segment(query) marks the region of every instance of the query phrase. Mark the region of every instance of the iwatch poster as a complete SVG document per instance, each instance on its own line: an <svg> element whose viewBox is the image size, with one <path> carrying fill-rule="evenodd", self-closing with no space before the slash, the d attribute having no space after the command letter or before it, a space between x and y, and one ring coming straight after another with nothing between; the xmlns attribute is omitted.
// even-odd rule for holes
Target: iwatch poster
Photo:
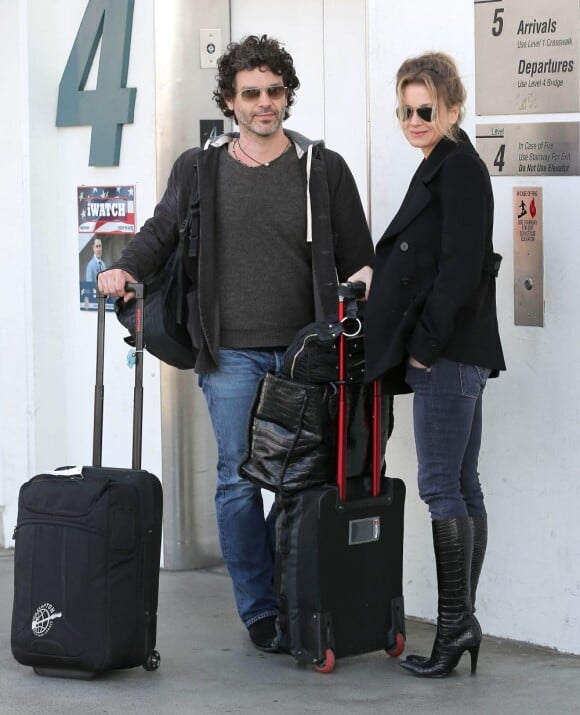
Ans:
<svg viewBox="0 0 580 715"><path fill-rule="evenodd" d="M77 187L80 307L83 310L97 310L97 274L106 269L119 259L124 248L135 233L135 186L88 186L84 185ZM115 301L111 298L107 298L106 310L113 310Z"/></svg>

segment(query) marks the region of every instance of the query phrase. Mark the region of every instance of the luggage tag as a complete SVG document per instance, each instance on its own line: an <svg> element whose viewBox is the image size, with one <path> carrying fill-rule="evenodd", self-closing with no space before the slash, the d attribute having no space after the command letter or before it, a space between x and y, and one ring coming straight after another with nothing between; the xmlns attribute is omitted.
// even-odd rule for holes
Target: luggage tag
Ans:
<svg viewBox="0 0 580 715"><path fill-rule="evenodd" d="M73 478L84 479L81 466L68 466L58 468L44 472L45 475L56 476L67 476L72 479Z"/></svg>

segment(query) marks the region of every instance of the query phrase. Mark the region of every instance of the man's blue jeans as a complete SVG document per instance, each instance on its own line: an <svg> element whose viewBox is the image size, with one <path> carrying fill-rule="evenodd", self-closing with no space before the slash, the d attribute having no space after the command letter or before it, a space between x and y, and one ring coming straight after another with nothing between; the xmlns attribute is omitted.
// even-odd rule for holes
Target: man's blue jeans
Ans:
<svg viewBox="0 0 580 715"><path fill-rule="evenodd" d="M281 373L283 351L264 350L221 349L219 354L220 366L216 372L200 375L199 383L206 398L218 448L217 485L215 500L219 540L225 563L232 579L235 599L239 615L247 627L266 617L278 615L277 600L273 585L273 568L275 549L275 514L273 508L265 519L261 488L239 476L238 467L245 453L248 417L259 381L268 372Z"/></svg>
<svg viewBox="0 0 580 715"><path fill-rule="evenodd" d="M479 479L478 465L482 428L482 395L490 370L440 357L430 368L418 368L407 364L406 381L414 392L413 405L414 432L418 463L418 481L420 497L428 506L432 518L437 520L460 517L486 515L484 499Z"/></svg>

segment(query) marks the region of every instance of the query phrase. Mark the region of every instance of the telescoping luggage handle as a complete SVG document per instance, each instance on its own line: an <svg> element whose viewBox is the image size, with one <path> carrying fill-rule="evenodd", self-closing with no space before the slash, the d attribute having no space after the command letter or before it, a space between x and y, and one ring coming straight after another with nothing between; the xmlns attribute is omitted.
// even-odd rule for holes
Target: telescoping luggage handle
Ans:
<svg viewBox="0 0 580 715"><path fill-rule="evenodd" d="M133 425L132 468L138 471L141 467L143 403L143 306L144 288L142 283L126 283L125 288L126 292L134 292L136 302L135 325L135 371ZM103 411L104 393L104 350L105 328L105 309L106 295L98 294L97 356L96 365L96 377L94 403L93 458L93 466L98 467L102 466Z"/></svg>
<svg viewBox="0 0 580 715"><path fill-rule="evenodd" d="M347 282L339 284L338 290L338 319L343 325L343 330L339 336L338 351L338 424L337 447L337 482L340 501L346 500L347 492L347 359L348 338L357 336L363 329L359 318L353 317L348 309L348 305L356 305L356 301L364 296L366 287L365 282ZM378 496L380 492L380 479L382 459L381 448L381 434L382 394L380 380L373 380L372 419L372 447L371 492L372 496Z"/></svg>

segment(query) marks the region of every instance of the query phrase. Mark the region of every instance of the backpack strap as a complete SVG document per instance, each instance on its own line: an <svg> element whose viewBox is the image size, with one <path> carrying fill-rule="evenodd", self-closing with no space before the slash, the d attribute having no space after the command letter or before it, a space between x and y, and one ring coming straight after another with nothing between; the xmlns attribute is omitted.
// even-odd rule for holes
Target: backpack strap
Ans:
<svg viewBox="0 0 580 715"><path fill-rule="evenodd" d="M178 248L177 272L178 284L178 297L177 304L178 318L177 322L181 323L185 314L184 307L184 300L186 289L186 279L191 282L196 282L197 260L199 246L200 204L197 161L194 162L188 212L179 229L180 238Z"/></svg>

